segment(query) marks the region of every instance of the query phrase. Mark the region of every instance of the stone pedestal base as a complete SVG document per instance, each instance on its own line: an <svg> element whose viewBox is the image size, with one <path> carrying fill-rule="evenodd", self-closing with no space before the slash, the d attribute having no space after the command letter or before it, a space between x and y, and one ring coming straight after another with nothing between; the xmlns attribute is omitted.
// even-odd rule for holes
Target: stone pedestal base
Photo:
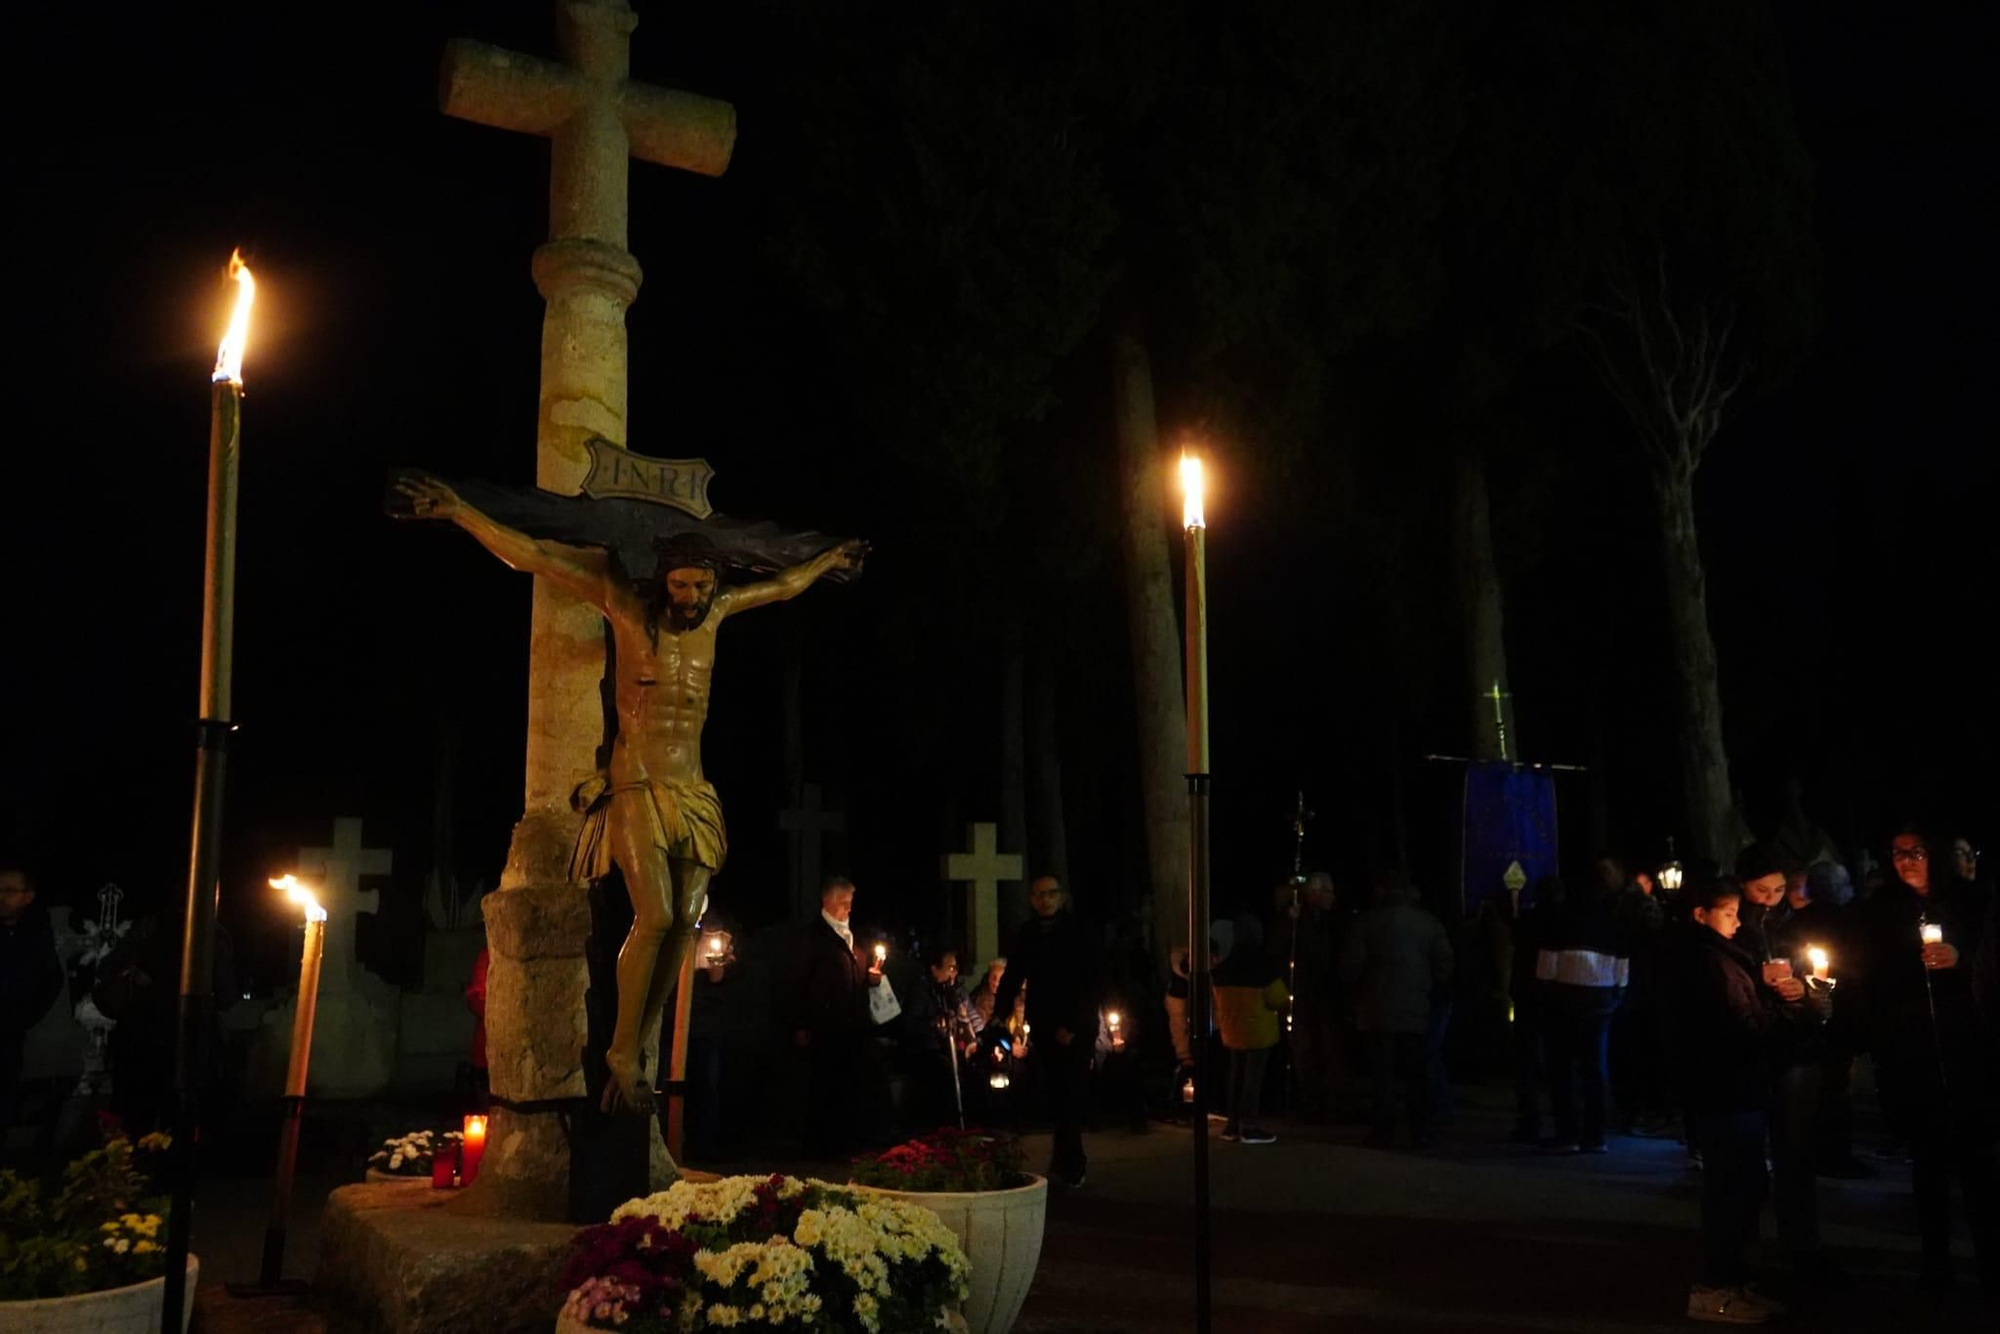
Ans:
<svg viewBox="0 0 2000 1334"><path fill-rule="evenodd" d="M391 1334L543 1334L552 1327L564 1297L558 1281L576 1229L566 1224L537 1223L468 1212L466 1193L433 1190L426 1182L349 1185L330 1194L321 1225L320 1256L314 1282L316 1293Z"/></svg>

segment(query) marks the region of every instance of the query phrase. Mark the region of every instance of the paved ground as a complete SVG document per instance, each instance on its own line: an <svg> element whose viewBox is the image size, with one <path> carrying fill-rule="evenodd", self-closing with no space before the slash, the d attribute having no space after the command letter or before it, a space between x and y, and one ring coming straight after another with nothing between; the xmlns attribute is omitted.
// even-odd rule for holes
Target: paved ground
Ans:
<svg viewBox="0 0 2000 1334"><path fill-rule="evenodd" d="M1698 1183L1672 1140L1617 1139L1607 1157L1550 1158L1506 1144L1503 1095L1476 1089L1465 1096L1444 1148L1426 1153L1361 1147L1359 1130L1277 1128L1274 1146L1213 1143L1214 1329L1225 1332L1442 1331L1484 1334L1686 1331L1681 1306L1696 1257L1694 1223ZM1148 1133L1092 1135L1089 1186L1052 1201L1042 1264L1019 1329L1024 1334L1151 1334L1192 1329L1191 1144L1186 1129L1158 1125ZM1853 1287L1844 1293L1792 1293L1767 1234L1768 1291L1800 1300L1787 1326L1818 1331L1988 1328L1992 1317L1964 1287L1942 1303L1911 1288L1917 1258L1904 1168L1881 1162L1876 1181L1820 1183L1827 1240L1853 1274ZM267 1207L266 1182L247 1177L204 1182L201 1196L202 1334L346 1334L296 1302L228 1300L216 1283L254 1277ZM317 1208L327 1189L358 1174L345 1171L301 1177L287 1273L307 1278L316 1252ZM1032 1137L1031 1162L1047 1152L1045 1137ZM808 1164L770 1162L755 1167L803 1170Z"/></svg>
<svg viewBox="0 0 2000 1334"><path fill-rule="evenodd" d="M1552 1158L1507 1144L1500 1097L1473 1092L1440 1150L1425 1153L1362 1147L1360 1130L1292 1130L1270 1147L1213 1143L1214 1328L1219 1331L1440 1330L1477 1332L1690 1330L1681 1308L1697 1256L1694 1223L1699 1184L1673 1140L1618 1139L1605 1157ZM1144 1135L1093 1137L1088 1186L1052 1203L1044 1256L1020 1329L1038 1334L1148 1334L1193 1328L1191 1136L1183 1129L1158 1127ZM1774 1252L1765 1290L1797 1301L1789 1325L1825 1330L1887 1330L1914 1319L1927 1328L1979 1328L1989 1318L1968 1290L1940 1302L1911 1288L1917 1258L1904 1169L1884 1162L1876 1181L1821 1183L1826 1240L1850 1270L1854 1285L1844 1293L1793 1292Z"/></svg>

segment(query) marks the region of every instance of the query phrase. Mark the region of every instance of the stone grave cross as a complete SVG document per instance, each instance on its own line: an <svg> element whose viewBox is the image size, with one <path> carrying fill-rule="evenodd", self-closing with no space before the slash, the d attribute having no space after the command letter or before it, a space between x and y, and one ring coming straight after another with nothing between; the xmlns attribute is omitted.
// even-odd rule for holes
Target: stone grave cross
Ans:
<svg viewBox="0 0 2000 1334"><path fill-rule="evenodd" d="M1018 883L1022 878L1022 857L997 852L997 826L992 823L973 823L967 829L968 852L947 854L942 858L944 878L951 882L970 885L967 918L972 959L960 965L970 975L1001 954L998 918L998 888L1001 883Z"/></svg>
<svg viewBox="0 0 2000 1334"><path fill-rule="evenodd" d="M817 912L817 899L822 873L823 839L826 834L845 832L845 818L842 812L823 810L821 803L822 790L818 784L805 783L800 786L795 804L782 810L779 815L778 827L791 836L788 841L793 875L792 893L795 915L810 917L809 909Z"/></svg>
<svg viewBox="0 0 2000 1334"><path fill-rule="evenodd" d="M361 818L345 817L335 819L332 847L299 849L297 874L314 888L321 906L328 913L320 994L355 991L357 914L379 911L380 890L361 890L358 883L363 875L386 875L392 870L392 850L363 847Z"/></svg>
<svg viewBox="0 0 2000 1334"><path fill-rule="evenodd" d="M590 468L589 440L595 435L626 446L628 366L626 311L638 293L642 270L628 250L628 160L638 159L713 177L727 169L735 139L735 109L727 102L630 81L630 36L638 21L626 0L566 0L555 6L562 62L553 62L462 38L449 43L443 58L440 100L445 114L488 126L546 137L550 142L549 241L535 251L531 271L546 304L541 353L536 484L557 494L576 494ZM595 753L604 732L599 686L603 670L602 623L594 610L537 577L532 611L526 810L501 888L527 884L561 885L574 818L565 808L568 791L596 767ZM538 823L562 832L537 837Z"/></svg>

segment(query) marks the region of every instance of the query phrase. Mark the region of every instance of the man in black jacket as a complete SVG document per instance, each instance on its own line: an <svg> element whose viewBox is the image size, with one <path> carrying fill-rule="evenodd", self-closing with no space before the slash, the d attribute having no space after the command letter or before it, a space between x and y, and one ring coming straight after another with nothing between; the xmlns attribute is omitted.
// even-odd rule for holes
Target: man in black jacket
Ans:
<svg viewBox="0 0 2000 1334"><path fill-rule="evenodd" d="M1020 928L995 1000L994 1015L1010 1015L1016 994L1026 985L1026 1018L1033 1035L1031 1058L1037 1061L1054 1137L1051 1178L1070 1188L1083 1186L1087 1164L1081 1134L1088 1093L1088 1076L1098 1024L1100 948L1084 925L1065 909L1066 895L1058 879L1045 875L1033 881L1028 898L1034 915ZM1004 1026L995 1024L987 1032L997 1034Z"/></svg>
<svg viewBox="0 0 2000 1334"><path fill-rule="evenodd" d="M1705 1255L1700 1277L1690 1289L1686 1311L1691 1318L1724 1323L1761 1323L1783 1308L1748 1289L1746 1251L1754 1237L1767 1184L1764 1156L1773 1054L1806 1019L1803 984L1794 977L1765 981L1758 964L1736 943L1741 899L1735 885L1714 880L1695 891L1692 919L1675 962L1676 1055L1703 1165L1701 1220Z"/></svg>
<svg viewBox="0 0 2000 1334"><path fill-rule="evenodd" d="M64 976L47 913L35 906L35 887L25 867L0 861L0 1141L12 1120L27 1033L39 1022L62 992Z"/></svg>
<svg viewBox="0 0 2000 1334"><path fill-rule="evenodd" d="M855 888L851 880L836 875L822 885L820 919L809 926L793 999L792 1024L795 1045L806 1054L810 1076L803 1152L813 1158L838 1158L854 1150L862 1137L861 1108L873 1092L879 1076L870 1039L873 1027L869 1004L869 989L884 983L881 963L872 959L865 964L855 942L850 924Z"/></svg>
<svg viewBox="0 0 2000 1334"><path fill-rule="evenodd" d="M1895 836L1890 850L1894 878L1866 903L1863 916L1869 1022L1884 1110L1909 1143L1927 1281L1943 1287L1951 1282L1949 1179L1960 1177L1981 1282L1991 1297L2000 1299L2000 1174L1996 1170L1994 1110L2000 1087L1993 1040L1979 1013L1973 985L1985 939L1985 904L1933 860L1931 845L1920 830L1906 829Z"/></svg>

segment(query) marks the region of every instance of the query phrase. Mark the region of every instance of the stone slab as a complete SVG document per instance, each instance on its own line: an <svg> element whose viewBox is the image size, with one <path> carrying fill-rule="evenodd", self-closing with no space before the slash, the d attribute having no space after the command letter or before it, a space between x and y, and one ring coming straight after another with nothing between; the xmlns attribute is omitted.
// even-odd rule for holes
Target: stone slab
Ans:
<svg viewBox="0 0 2000 1334"><path fill-rule="evenodd" d="M334 1190L328 1198L320 1229L320 1255L314 1285L317 1298L360 1318L366 1328L398 1334L545 1334L552 1326L564 1296L558 1280L576 1230L573 1226L467 1214L454 1207L463 1196L433 1190L424 1182L347 1185Z"/></svg>

